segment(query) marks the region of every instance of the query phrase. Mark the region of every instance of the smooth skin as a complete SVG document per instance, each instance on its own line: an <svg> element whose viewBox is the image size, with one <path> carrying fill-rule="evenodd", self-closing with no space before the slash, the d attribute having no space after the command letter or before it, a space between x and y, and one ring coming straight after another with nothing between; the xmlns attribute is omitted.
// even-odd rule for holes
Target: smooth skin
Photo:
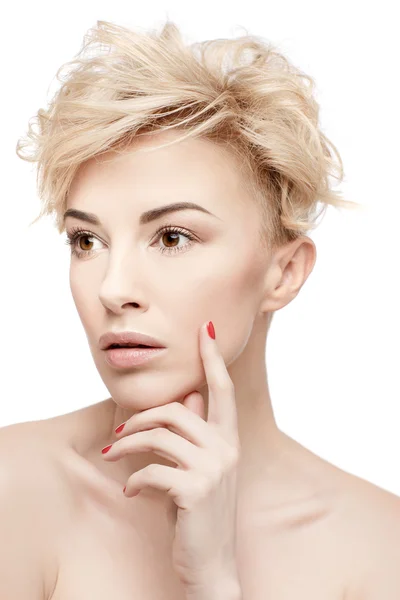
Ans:
<svg viewBox="0 0 400 600"><path fill-rule="evenodd" d="M131 475L124 490L125 496L132 497L148 486L166 492L177 506L172 554L172 565L184 592L192 600L208 600L236 592L237 599L241 600L241 591L236 559L237 468L240 456L240 446L234 388L223 359L218 350L213 323L204 323L199 332L199 347L209 391L208 415L206 420L203 396L197 391L187 394L182 402L175 402L138 412L126 422L117 442L103 449L105 459L115 461L135 452L141 452L149 449L175 463L176 467L152 464Z"/></svg>
<svg viewBox="0 0 400 600"><path fill-rule="evenodd" d="M165 490L146 485L137 496L122 493L148 465L177 467L173 459L158 455L153 436L146 447L134 448L133 437L129 443L131 451L113 462L100 451L130 433L114 434L118 425L156 411L165 416L195 390L202 398L206 422L211 405L198 337L201 326L211 320L215 327L219 352L233 385L241 456L237 464L236 562L244 600L399 600L400 498L327 462L279 430L274 417L268 383L265 355L269 316L294 300L314 267L317 249L307 235L270 253L261 251L257 241L259 218L257 208L243 190L241 165L229 154L207 140L189 139L147 154L135 150L173 140L179 133L171 131L152 137L144 136L123 154L108 153L83 165L74 180L67 207L96 214L102 224L94 225L70 216L66 220L67 235L77 226L88 233L75 244L82 256L71 255L70 272L71 292L99 373L111 397L79 410L41 421L16 424L0 429L0 492L1 526L0 575L0 597L15 600L119 599L184 600L187 596L172 566L172 553L176 522L176 502ZM160 358L126 372L111 368L98 344L101 335L110 330L136 330L156 337L168 348ZM139 219L143 212L175 202L195 202L213 214L192 210L175 212L141 225ZM195 239L191 241L183 234L155 234L168 225L187 230ZM160 252L177 245L182 251Z"/></svg>

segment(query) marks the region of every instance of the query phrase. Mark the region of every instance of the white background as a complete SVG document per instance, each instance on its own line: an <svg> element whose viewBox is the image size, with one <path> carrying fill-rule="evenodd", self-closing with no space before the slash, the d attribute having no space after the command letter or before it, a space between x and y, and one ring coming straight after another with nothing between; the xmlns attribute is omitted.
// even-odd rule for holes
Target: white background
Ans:
<svg viewBox="0 0 400 600"><path fill-rule="evenodd" d="M322 129L338 148L345 166L345 179L340 189L345 197L363 204L363 211L329 209L317 230L309 234L317 245L317 264L297 298L276 314L268 340L266 357L273 405L278 426L312 451L345 470L400 495L399 376L399 280L398 256L399 234L399 57L394 3L310 2L201 2L136 3L117 0L51 3L40 1L12 4L1 34L1 230L1 383L0 426L63 414L100 401L110 396L96 369L69 288L69 249L48 218L29 228L30 221L39 213L34 167L18 158L14 147L27 128L28 119L47 103L54 86L56 70L78 52L85 32L100 19L131 27L159 27L167 17L175 21L189 41L241 35L241 27L276 44L296 65L316 79Z"/></svg>

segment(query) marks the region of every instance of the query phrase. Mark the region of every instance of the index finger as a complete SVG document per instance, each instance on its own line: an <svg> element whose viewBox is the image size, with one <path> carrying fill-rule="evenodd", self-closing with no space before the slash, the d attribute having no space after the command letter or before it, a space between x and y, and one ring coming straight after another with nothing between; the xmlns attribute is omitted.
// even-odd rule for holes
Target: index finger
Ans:
<svg viewBox="0 0 400 600"><path fill-rule="evenodd" d="M234 441L238 436L237 413L234 385L230 377L223 357L220 352L216 339L212 339L209 335L207 328L208 321L200 329L200 349L209 390L208 422L216 423L226 434L228 439Z"/></svg>

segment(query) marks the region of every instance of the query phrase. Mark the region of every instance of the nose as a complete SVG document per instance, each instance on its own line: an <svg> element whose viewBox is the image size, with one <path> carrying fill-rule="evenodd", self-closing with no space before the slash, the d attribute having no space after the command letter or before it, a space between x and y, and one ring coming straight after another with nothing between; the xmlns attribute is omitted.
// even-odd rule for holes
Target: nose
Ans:
<svg viewBox="0 0 400 600"><path fill-rule="evenodd" d="M143 288L145 279L149 279L149 269L145 275L146 270L143 266L145 259L143 255L139 256L139 252L135 252L131 249L123 254L110 256L106 273L101 283L99 291L99 298L101 302L105 307L113 312L118 313L122 311L127 305L137 308L145 305L144 294Z"/></svg>

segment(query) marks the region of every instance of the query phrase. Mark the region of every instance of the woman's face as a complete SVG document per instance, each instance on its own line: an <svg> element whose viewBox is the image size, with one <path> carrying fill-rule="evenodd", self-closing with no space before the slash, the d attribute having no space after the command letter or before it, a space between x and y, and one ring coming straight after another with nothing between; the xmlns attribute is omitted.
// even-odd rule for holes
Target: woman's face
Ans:
<svg viewBox="0 0 400 600"><path fill-rule="evenodd" d="M67 236L77 226L86 232L74 245L80 256L71 254L70 283L73 298L85 331L97 369L112 397L121 408L137 411L183 399L186 394L207 384L199 350L199 329L205 321L213 320L219 347L227 366L239 357L249 338L262 297L267 258L258 245L259 216L255 205L240 187L240 166L233 157L210 141L190 138L168 147L147 153L137 153L137 148L169 142L183 133L165 132L151 138L143 137L121 155L110 153L89 161L80 168L71 188L67 207L95 214L101 224L96 225L71 217L65 220ZM167 349L147 364L123 370L110 367L99 345L99 336L110 331L138 331L157 338ZM140 222L141 213L177 202L194 202L213 214L191 209L172 212L145 223ZM194 238L189 239L185 233L156 232L167 225L184 230Z"/></svg>

